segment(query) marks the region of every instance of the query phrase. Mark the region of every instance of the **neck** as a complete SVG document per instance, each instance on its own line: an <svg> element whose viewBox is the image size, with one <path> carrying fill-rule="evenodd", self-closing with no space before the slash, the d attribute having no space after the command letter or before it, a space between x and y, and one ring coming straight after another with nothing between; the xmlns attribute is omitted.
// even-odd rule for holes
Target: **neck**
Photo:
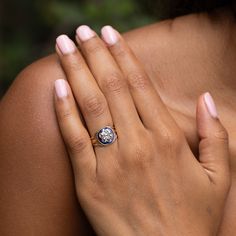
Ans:
<svg viewBox="0 0 236 236"><path fill-rule="evenodd" d="M208 89L217 92L220 87L228 91L227 95L235 94L236 84L235 80L236 68L236 21L231 11L226 8L215 10L210 14L205 13L188 15L148 26L132 31L125 35L127 39L131 41L131 45L139 58L143 63L148 73L152 79L155 85L162 95L168 94L168 98L173 100L170 95L174 95L181 90L184 97L195 99L201 93ZM176 89L169 85L173 83L173 80L180 82L175 84Z"/></svg>
<svg viewBox="0 0 236 236"><path fill-rule="evenodd" d="M225 8L216 10L210 14L205 13L188 15L171 20L164 21L129 32L125 36L139 59L144 65L146 70L162 98L177 120L181 116L186 117L186 122L192 122L192 134L194 134L196 101L201 94L207 91L211 92L216 101L221 118L226 127L231 133L231 140L236 140L236 126L233 118L236 114L235 106L236 102L236 82L235 78L236 70L236 22L232 13L229 9ZM236 143L231 141L231 147L232 155L236 157ZM183 121L183 129L186 124Z"/></svg>

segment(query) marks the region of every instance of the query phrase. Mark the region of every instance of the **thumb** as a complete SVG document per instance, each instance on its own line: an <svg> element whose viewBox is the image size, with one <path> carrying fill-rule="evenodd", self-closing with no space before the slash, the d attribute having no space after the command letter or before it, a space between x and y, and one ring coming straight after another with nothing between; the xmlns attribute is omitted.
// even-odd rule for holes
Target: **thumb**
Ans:
<svg viewBox="0 0 236 236"><path fill-rule="evenodd" d="M214 101L210 93L206 93L199 97L197 108L197 124L198 134L200 139L199 150L199 160L204 169L206 170L211 180L213 181L220 177L222 179L229 177L229 155L228 138L228 134L218 117L218 115Z"/></svg>

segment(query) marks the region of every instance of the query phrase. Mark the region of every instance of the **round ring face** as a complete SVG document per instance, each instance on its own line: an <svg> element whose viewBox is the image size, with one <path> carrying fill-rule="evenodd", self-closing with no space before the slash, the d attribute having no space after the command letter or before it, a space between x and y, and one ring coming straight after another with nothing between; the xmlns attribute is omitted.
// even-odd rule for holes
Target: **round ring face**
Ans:
<svg viewBox="0 0 236 236"><path fill-rule="evenodd" d="M112 128L107 126L107 127L102 128L102 129L97 132L96 137L98 141L101 145L107 145L111 144L115 141L117 136L116 136L115 132Z"/></svg>

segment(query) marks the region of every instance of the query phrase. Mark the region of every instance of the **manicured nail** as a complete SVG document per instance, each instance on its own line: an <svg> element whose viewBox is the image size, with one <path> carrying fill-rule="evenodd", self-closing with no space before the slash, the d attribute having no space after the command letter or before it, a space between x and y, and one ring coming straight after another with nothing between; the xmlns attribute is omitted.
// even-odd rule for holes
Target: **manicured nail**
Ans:
<svg viewBox="0 0 236 236"><path fill-rule="evenodd" d="M68 93L65 80L63 79L59 79L55 81L55 90L58 97L61 98L65 97L69 94Z"/></svg>
<svg viewBox="0 0 236 236"><path fill-rule="evenodd" d="M114 29L110 26L104 26L101 31L103 38L107 44L111 45L111 46L117 43L118 39L117 34Z"/></svg>
<svg viewBox="0 0 236 236"><path fill-rule="evenodd" d="M61 36L57 37L56 41L57 45L60 50L62 54L66 55L67 54L73 53L74 52L76 48L74 43L73 42L67 35L59 35Z"/></svg>
<svg viewBox="0 0 236 236"><path fill-rule="evenodd" d="M76 31L77 34L80 40L85 41L89 40L90 39L95 36L95 34L91 29L91 28L86 25L81 25L83 26L78 27Z"/></svg>
<svg viewBox="0 0 236 236"><path fill-rule="evenodd" d="M206 105L208 109L209 114L214 118L218 118L218 115L215 103L212 97L209 92L208 92L204 94L204 98Z"/></svg>

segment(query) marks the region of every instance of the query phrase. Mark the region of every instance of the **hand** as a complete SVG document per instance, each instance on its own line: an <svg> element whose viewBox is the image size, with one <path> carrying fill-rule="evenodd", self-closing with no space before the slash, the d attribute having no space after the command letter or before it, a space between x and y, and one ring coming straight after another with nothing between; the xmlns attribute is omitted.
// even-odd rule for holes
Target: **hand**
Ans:
<svg viewBox="0 0 236 236"><path fill-rule="evenodd" d="M142 67L119 33L110 27L102 28L103 41L87 27L83 26L77 29L77 41L85 58L86 62L72 41L66 35L58 37L56 49L71 87L65 80L58 80L55 84L55 107L61 132L67 146L74 172L77 195L81 205L98 235L183 235L215 235L220 222L222 213L230 184L229 167L228 138L227 133L218 118L214 103L209 93L202 95L199 99L197 107L197 122L200 141L199 150L200 155L199 162L193 155L182 132L171 116ZM101 127L114 125L116 129L118 138L113 144L105 147L93 147L90 139ZM80 108L86 123L87 129L83 125L79 115L73 93Z"/></svg>

